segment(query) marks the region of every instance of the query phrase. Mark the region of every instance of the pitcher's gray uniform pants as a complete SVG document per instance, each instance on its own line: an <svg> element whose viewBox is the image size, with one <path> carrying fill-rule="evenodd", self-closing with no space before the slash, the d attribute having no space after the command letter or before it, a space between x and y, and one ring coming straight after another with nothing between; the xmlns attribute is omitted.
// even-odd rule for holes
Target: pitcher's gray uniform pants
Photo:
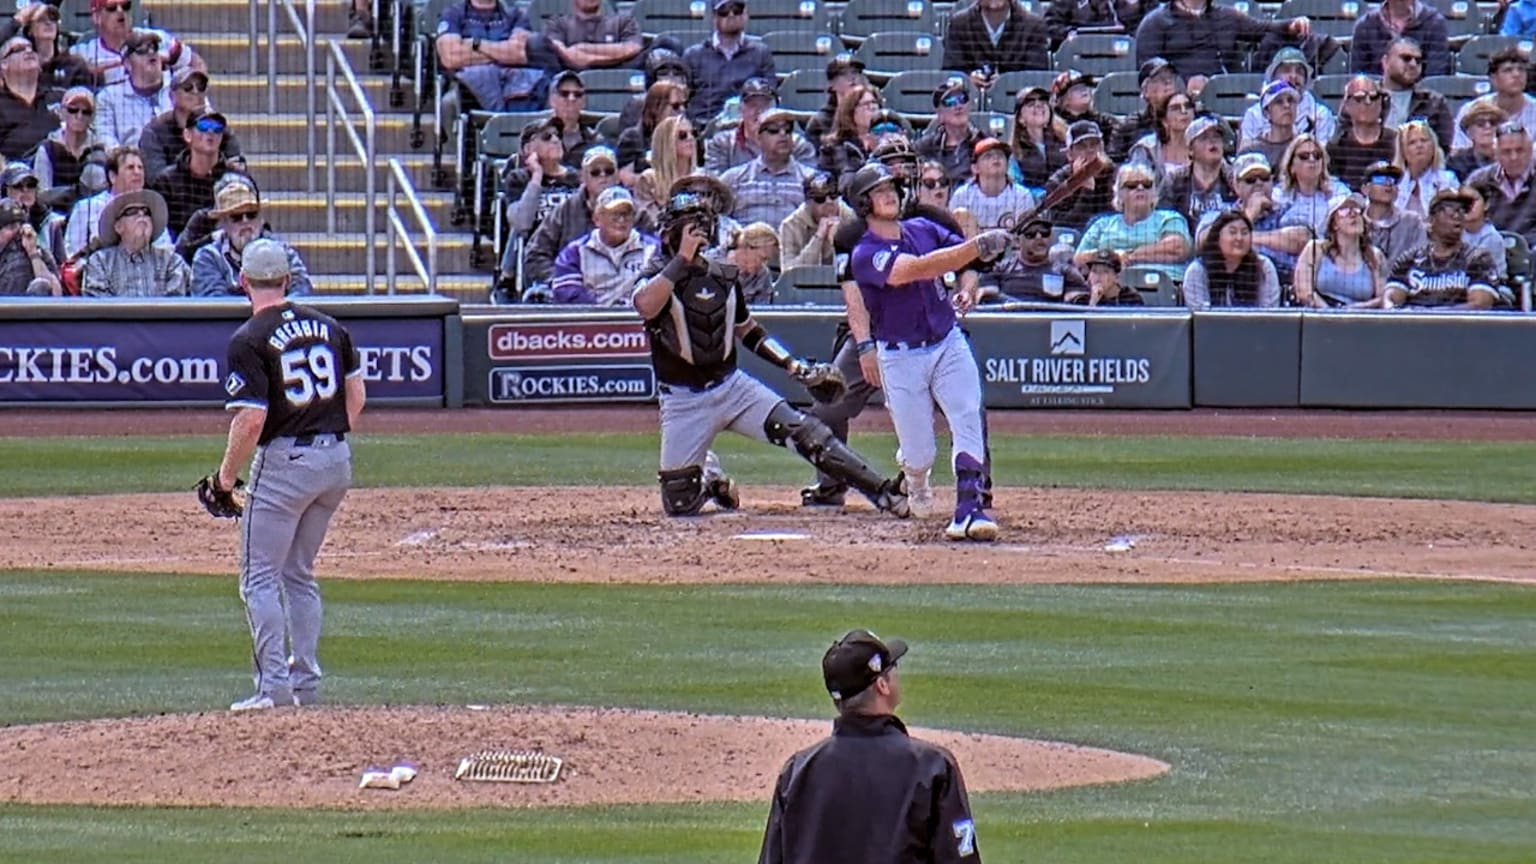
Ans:
<svg viewBox="0 0 1536 864"><path fill-rule="evenodd" d="M350 446L331 435L316 435L308 446L300 446L294 438L278 438L261 448L254 459L247 503L242 521L240 595L244 603L253 642L255 692L271 697L279 705L288 704L296 694L301 702L313 701L322 675L317 655L322 623L322 602L313 567L331 520L351 484Z"/></svg>

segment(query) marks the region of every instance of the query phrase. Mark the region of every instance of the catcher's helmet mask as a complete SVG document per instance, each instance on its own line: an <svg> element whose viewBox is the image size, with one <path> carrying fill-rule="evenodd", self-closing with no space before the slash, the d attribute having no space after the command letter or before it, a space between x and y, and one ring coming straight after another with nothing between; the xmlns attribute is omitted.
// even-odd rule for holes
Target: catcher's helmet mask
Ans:
<svg viewBox="0 0 1536 864"><path fill-rule="evenodd" d="M664 243L669 251L674 252L681 248L681 234L688 224L696 224L709 243L714 243L719 231L719 219L714 207L715 203L711 196L692 191L682 191L672 196L662 217L660 226Z"/></svg>

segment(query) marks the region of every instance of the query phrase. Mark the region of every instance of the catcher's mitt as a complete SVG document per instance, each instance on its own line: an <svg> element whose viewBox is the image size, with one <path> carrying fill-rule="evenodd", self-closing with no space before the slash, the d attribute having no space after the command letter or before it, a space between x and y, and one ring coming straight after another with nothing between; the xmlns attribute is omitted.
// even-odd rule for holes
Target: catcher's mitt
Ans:
<svg viewBox="0 0 1536 864"><path fill-rule="evenodd" d="M217 518L236 518L243 515L243 505L242 496L237 495L237 491L244 487L244 481L237 478L233 489L220 489L216 474L209 474L201 479L195 487L199 502L209 514Z"/></svg>
<svg viewBox="0 0 1536 864"><path fill-rule="evenodd" d="M805 386L815 400L819 402L835 402L843 395L847 386L844 375L832 364L801 361L793 373L794 378Z"/></svg>

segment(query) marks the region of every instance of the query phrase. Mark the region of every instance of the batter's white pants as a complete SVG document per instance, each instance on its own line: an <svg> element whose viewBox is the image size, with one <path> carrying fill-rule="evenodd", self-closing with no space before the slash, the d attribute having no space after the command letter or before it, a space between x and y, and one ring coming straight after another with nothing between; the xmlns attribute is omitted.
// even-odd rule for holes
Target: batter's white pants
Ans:
<svg viewBox="0 0 1536 864"><path fill-rule="evenodd" d="M886 406L892 418L899 444L898 457L905 473L918 474L932 468L937 452L933 407L936 401L946 417L952 436L951 467L959 453L969 453L980 465L985 452L981 418L982 400L979 371L969 343L956 326L937 344L919 348L891 348L884 340L878 341L878 355Z"/></svg>

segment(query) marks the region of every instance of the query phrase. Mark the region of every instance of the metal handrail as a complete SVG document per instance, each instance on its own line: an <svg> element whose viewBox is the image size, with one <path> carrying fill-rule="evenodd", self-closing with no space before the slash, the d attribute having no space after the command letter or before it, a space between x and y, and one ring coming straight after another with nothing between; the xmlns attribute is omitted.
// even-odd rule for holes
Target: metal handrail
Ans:
<svg viewBox="0 0 1536 864"><path fill-rule="evenodd" d="M364 203L367 291L372 294L377 273L375 244L376 238L375 215L377 203L375 172L376 144L376 116L339 43L328 39L326 86L326 174L327 230L333 237L336 233L336 132L338 115L355 154L361 159L365 182ZM338 66L362 117L365 132L359 137L352 117L337 88L337 72Z"/></svg>
<svg viewBox="0 0 1536 864"><path fill-rule="evenodd" d="M438 236L430 218L401 162L396 157L388 160L386 219L387 223L386 268L389 295L396 294L396 264L394 251L397 247L397 239L408 241L409 233L397 205L397 194L403 194L421 229L426 242L427 257L425 263L412 242L399 242L398 246L407 256L413 269L421 280L428 294L437 294L438 254Z"/></svg>
<svg viewBox="0 0 1536 864"><path fill-rule="evenodd" d="M307 173L308 192L316 192L315 158L317 153L315 123L317 116L316 93L315 22L315 0L304 0L305 12L302 21L293 0L269 0L267 37L268 63L267 73L268 114L277 114L278 36L278 6L282 6L303 47L305 58L306 110L306 154L309 158ZM255 37L255 0L252 0L252 67L254 72L256 64Z"/></svg>

